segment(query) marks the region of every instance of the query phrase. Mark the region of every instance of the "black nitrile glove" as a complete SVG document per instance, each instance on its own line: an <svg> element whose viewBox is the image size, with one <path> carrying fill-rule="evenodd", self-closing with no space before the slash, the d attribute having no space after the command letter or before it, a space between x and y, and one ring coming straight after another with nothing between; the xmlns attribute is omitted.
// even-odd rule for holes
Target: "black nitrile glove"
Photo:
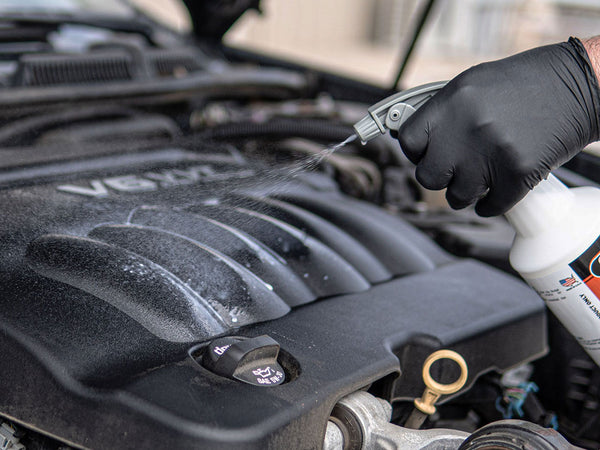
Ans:
<svg viewBox="0 0 600 450"><path fill-rule="evenodd" d="M600 90L586 51L579 40L572 38L567 42L538 48L504 59L476 66L460 74L408 119L398 132L398 139L405 154L417 167L416 172L417 180L427 189L441 189L448 186L446 197L452 208L461 208L477 201L476 212L483 216L499 215L507 211L552 170L567 161L589 143L599 139Z"/></svg>

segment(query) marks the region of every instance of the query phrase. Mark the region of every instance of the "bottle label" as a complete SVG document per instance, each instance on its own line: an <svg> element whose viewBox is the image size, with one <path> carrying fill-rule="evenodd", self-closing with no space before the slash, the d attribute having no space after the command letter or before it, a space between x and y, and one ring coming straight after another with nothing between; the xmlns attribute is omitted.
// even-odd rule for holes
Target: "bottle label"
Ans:
<svg viewBox="0 0 600 450"><path fill-rule="evenodd" d="M547 306L586 350L599 366L600 364L600 236L590 247L577 258L569 264L549 275L537 278L528 278L528 282L546 302Z"/></svg>

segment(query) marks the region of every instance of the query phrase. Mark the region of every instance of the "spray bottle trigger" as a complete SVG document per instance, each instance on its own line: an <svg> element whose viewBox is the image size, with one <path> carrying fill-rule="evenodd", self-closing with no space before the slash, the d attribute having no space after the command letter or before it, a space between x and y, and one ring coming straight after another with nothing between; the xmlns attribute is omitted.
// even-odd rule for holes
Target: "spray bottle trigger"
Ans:
<svg viewBox="0 0 600 450"><path fill-rule="evenodd" d="M391 129L398 130L402 124L412 113L426 102L446 84L446 81L430 83L412 88L392 95L384 99L368 108L368 113L360 120L354 124L354 129L356 134L360 139L363 144Z"/></svg>

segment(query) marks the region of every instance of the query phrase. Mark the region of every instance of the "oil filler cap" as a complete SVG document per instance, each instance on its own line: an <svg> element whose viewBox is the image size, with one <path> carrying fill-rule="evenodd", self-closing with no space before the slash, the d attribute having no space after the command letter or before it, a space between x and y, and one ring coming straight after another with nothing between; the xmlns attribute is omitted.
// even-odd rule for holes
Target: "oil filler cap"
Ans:
<svg viewBox="0 0 600 450"><path fill-rule="evenodd" d="M273 386L281 384L285 381L285 372L277 360L279 353L280 345L268 335L264 335L252 338L240 337L224 337L211 341L203 355L201 364L209 370L221 376L241 381L256 386Z"/></svg>

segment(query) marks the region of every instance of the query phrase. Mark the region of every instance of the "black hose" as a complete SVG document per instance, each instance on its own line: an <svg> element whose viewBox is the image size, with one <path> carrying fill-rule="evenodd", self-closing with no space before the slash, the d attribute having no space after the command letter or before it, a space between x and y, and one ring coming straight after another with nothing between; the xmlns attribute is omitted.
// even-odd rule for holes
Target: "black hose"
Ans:
<svg viewBox="0 0 600 450"><path fill-rule="evenodd" d="M144 98L159 99L170 102L181 101L189 101L190 97L201 95L213 98L217 96L232 98L251 95L255 96L262 95L272 98L287 98L304 93L309 89L309 81L304 74L279 69L235 68L231 67L222 73L194 72L183 78L170 78L104 83L93 85L80 84L34 87L18 87L0 90L0 109L3 116L7 114L6 108L18 108L22 111L26 107L35 107L34 112L39 106L65 104L70 107L77 102L84 102L104 100L139 100Z"/></svg>
<svg viewBox="0 0 600 450"><path fill-rule="evenodd" d="M268 138L273 139L295 137L310 139L329 142L339 142L344 140L354 133L352 126L336 123L326 122L321 120L309 119L289 119L281 118L262 123L254 123L250 122L234 123L218 126L204 130L196 135L202 138L212 140L219 140L253 138Z"/></svg>
<svg viewBox="0 0 600 450"><path fill-rule="evenodd" d="M0 145L7 146L13 146L30 144L40 135L49 129L84 121L132 117L137 114L134 110L120 106L90 106L88 107L74 108L67 110L57 110L40 115L26 118L15 121L0 128Z"/></svg>
<svg viewBox="0 0 600 450"><path fill-rule="evenodd" d="M263 123L243 122L226 124L203 130L194 135L194 140L202 139L219 141L233 139L282 139L295 137L315 140L326 143L337 143L344 140L354 133L354 129L350 125L314 119L298 118L294 119L284 118L279 118ZM403 166L408 163L400 148L396 143L382 138L369 141L361 150L364 155L384 166Z"/></svg>

